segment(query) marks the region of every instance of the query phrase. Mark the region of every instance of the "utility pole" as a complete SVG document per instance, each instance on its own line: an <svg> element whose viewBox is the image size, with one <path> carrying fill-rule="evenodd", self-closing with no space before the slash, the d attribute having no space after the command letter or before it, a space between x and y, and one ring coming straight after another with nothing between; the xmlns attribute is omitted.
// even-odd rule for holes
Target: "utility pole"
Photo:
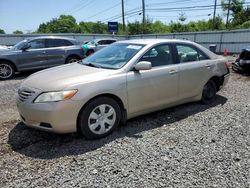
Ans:
<svg viewBox="0 0 250 188"><path fill-rule="evenodd" d="M142 33L144 33L145 21L145 0L142 0L142 12L143 16L142 21Z"/></svg>
<svg viewBox="0 0 250 188"><path fill-rule="evenodd" d="M213 29L212 27L213 31L215 29L215 25L216 13L217 4L217 0L215 0L214 7L213 21Z"/></svg>
<svg viewBox="0 0 250 188"><path fill-rule="evenodd" d="M122 0L122 15L123 29L124 33L125 31L125 22L124 9L124 0Z"/></svg>
<svg viewBox="0 0 250 188"><path fill-rule="evenodd" d="M228 7L227 16L226 23L226 27L228 27L229 21L229 17L231 5L231 0L229 0L228 3Z"/></svg>

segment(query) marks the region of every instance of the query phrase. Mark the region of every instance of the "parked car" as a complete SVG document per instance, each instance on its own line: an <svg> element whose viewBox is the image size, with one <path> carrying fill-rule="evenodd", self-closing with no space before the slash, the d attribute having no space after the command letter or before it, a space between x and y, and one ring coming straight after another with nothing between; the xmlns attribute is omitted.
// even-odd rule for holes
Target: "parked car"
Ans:
<svg viewBox="0 0 250 188"><path fill-rule="evenodd" d="M246 47L248 48L242 50L241 55L240 53L239 58L237 58L235 62L232 63L232 68L235 72L250 73L250 46Z"/></svg>
<svg viewBox="0 0 250 188"><path fill-rule="evenodd" d="M88 56L101 49L117 41L118 40L111 38L113 39L98 39L92 40L82 45L82 47L84 51L86 56Z"/></svg>
<svg viewBox="0 0 250 188"><path fill-rule="evenodd" d="M217 92L227 83L229 76L229 71L227 61L224 57L216 55L205 48L195 43L184 40L148 39L146 40L130 40L117 42L103 49L84 59L80 62L66 65L41 71L32 75L25 80L23 82L18 90L17 105L22 121L28 126L39 129L59 133L68 133L77 132L90 139L100 138L109 135L118 125L118 124L136 116L188 102L197 101L201 101L206 104L211 102L214 98Z"/></svg>
<svg viewBox="0 0 250 188"><path fill-rule="evenodd" d="M28 70L41 69L61 65L66 63L70 63L81 60L84 56L82 49L76 40L68 38L60 37L49 37L38 37L24 40L20 42L8 50L0 51L0 79L8 79L14 76L15 72L19 72Z"/></svg>
<svg viewBox="0 0 250 188"><path fill-rule="evenodd" d="M8 49L8 47L4 45L0 45L0 50L4 50Z"/></svg>

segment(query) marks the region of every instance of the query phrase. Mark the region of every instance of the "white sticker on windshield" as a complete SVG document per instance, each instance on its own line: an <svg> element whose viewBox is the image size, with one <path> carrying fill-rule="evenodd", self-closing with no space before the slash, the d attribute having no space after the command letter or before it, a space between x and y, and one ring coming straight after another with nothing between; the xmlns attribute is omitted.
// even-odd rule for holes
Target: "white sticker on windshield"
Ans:
<svg viewBox="0 0 250 188"><path fill-rule="evenodd" d="M126 48L138 50L142 48L141 46L135 45L130 45L126 47Z"/></svg>

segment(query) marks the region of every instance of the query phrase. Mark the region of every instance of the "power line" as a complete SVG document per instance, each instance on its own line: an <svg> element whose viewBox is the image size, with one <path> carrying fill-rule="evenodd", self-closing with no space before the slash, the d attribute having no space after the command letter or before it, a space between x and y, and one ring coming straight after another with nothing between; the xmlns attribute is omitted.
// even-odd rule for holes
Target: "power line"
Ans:
<svg viewBox="0 0 250 188"><path fill-rule="evenodd" d="M98 15L99 15L107 11L112 9L113 8L118 7L116 6L120 5L120 3L118 3L112 6L97 13L93 15L86 18L85 17L86 20L97 16Z"/></svg>

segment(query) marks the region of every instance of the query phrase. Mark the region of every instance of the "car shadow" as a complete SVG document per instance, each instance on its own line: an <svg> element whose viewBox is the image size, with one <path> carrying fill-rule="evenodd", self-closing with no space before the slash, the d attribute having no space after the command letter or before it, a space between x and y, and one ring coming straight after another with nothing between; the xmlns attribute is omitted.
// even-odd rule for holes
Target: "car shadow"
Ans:
<svg viewBox="0 0 250 188"><path fill-rule="evenodd" d="M18 123L10 132L8 136L8 143L14 151L24 155L32 158L45 159L50 159L59 158L65 156L72 156L82 154L93 151L111 142L121 138L129 137L135 139L139 139L143 137L142 132L150 130L164 126L170 126L170 124L179 121L188 117L219 105L223 105L227 102L227 98L217 95L215 99L211 104L207 105L202 105L199 103L190 103L171 108L141 116L133 119L129 120L125 126L119 126L117 130L110 135L104 138L96 140L87 140L84 138L80 138L73 134L60 135L51 133L44 132L32 129L27 127L21 123Z"/></svg>
<svg viewBox="0 0 250 188"><path fill-rule="evenodd" d="M22 80L26 78L32 74L38 71L24 71L26 72L16 73L13 78L9 79L10 80Z"/></svg>

